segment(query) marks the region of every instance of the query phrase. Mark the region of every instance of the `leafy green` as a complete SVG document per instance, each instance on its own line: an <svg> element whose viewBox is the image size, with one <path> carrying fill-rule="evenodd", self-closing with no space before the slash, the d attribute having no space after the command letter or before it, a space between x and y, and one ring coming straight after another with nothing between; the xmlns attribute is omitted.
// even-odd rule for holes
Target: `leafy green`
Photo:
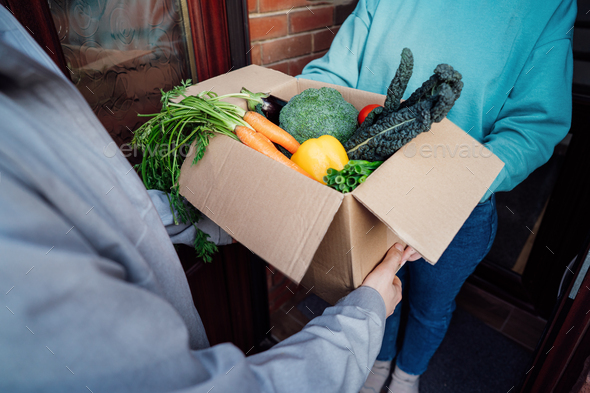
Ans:
<svg viewBox="0 0 590 393"><path fill-rule="evenodd" d="M347 103L339 92L333 88L323 87L319 89L310 88L293 97L280 112L280 127L292 135L300 144L309 139L328 134L334 136L343 144L356 131L358 112L351 103Z"/></svg>
<svg viewBox="0 0 590 393"><path fill-rule="evenodd" d="M406 89L413 72L413 55L410 49L404 48L401 55L401 62L391 83L388 88L388 92L384 106L386 113L391 113L398 110L400 105L400 101Z"/></svg>
<svg viewBox="0 0 590 393"><path fill-rule="evenodd" d="M400 99L404 92L412 72L413 58L410 50L405 48L402 53L402 58L400 66L390 86L384 107L374 109L351 137L344 145L350 159L379 160L384 161L419 134L429 130L433 122L439 122L445 117L459 97L463 86L460 73L456 71L450 65L441 64L436 67L432 76L404 102L399 103Z"/></svg>
<svg viewBox="0 0 590 393"><path fill-rule="evenodd" d="M184 223L194 225L197 235L194 244L198 257L210 262L217 249L216 245L207 239L210 237L195 226L201 217L200 212L186 201L180 193L178 182L181 167L191 144L195 143L196 150L193 165L197 163L203 156L211 138L217 133L223 134L239 140L232 130L238 125L249 126L242 119L245 111L237 106L220 100L230 97L246 98L244 94L234 94L219 96L213 92L206 91L194 96L186 96L186 90L191 84L191 80L187 80L167 92L162 91L162 110L158 113L138 116L151 117L151 119L135 131L132 145L140 149L143 154L142 162L137 166L146 188L160 190L167 193L175 224ZM180 96L185 97L179 102L174 102Z"/></svg>

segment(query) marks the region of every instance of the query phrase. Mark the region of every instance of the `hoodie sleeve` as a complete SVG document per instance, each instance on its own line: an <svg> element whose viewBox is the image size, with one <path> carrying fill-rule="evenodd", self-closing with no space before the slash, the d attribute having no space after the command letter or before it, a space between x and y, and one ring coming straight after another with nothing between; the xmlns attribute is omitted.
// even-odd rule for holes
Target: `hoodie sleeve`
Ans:
<svg viewBox="0 0 590 393"><path fill-rule="evenodd" d="M68 221L19 181L3 170L0 192L0 247L2 251L0 286L4 294L0 319L0 391L19 392L57 391L66 393L83 391L120 393L171 392L347 392L356 393L364 382L380 348L385 322L385 307L381 296L373 288L361 287L313 320L300 332L263 353L248 357L233 345L228 343L197 350L190 348L187 327L175 308L163 298L148 290L145 282L131 283L127 268L103 256L95 254L76 230L67 231Z"/></svg>
<svg viewBox="0 0 590 393"><path fill-rule="evenodd" d="M537 168L547 162L553 153L554 148L565 136L569 131L571 123L573 63L572 44L573 26L576 14L576 2L564 1L557 9L527 60L518 78L489 135L484 138L484 144L506 164L482 200L488 199L492 192L511 190Z"/></svg>
<svg viewBox="0 0 590 393"><path fill-rule="evenodd" d="M231 343L208 347L203 326L195 309L184 271L141 182L122 156L105 157L103 147L113 142L74 86L55 71L6 40L15 38L41 52L27 33L2 6L0 9L0 80L0 116L2 120L2 142L0 146L0 287L2 291L0 315L0 392L107 392L112 393L187 392L358 392L380 348L385 320L385 305L380 295L372 288L361 288L308 324L303 331L263 353L248 357Z"/></svg>

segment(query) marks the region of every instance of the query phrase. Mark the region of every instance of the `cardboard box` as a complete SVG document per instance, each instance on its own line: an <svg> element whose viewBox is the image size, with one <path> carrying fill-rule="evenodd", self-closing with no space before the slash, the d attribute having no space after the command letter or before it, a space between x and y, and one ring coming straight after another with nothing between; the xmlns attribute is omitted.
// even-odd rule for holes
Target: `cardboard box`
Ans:
<svg viewBox="0 0 590 393"><path fill-rule="evenodd" d="M446 118L429 131L418 136L384 163L360 186L351 193L343 194L308 178L236 141L224 136L217 136L212 139L202 160L196 165L191 165L193 150L185 160L179 179L182 196L248 248L292 279L332 303L360 285L365 277L383 257L391 245L397 241L411 245L431 263L435 264L502 168L504 164L488 150ZM264 91L286 100L310 87L330 86L340 91L345 99L359 109L368 104L383 104L385 96L324 83L294 78L276 71L257 66L249 66L192 86L187 93L194 94L208 89L220 94L239 92L242 86L254 92ZM245 108L244 100L233 100L238 104Z"/></svg>

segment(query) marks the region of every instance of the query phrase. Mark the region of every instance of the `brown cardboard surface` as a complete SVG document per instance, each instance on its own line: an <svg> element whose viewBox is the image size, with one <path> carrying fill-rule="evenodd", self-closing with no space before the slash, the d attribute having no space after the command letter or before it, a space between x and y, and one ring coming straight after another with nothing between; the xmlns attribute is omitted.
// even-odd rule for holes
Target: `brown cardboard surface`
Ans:
<svg viewBox="0 0 590 393"><path fill-rule="evenodd" d="M191 165L195 154L192 148L183 165L179 182L181 194L198 209L205 214L232 236L262 258L268 261L296 282L301 280L342 201L343 195L315 181L314 181L228 137L220 135L213 137L204 156L197 165Z"/></svg>
<svg viewBox="0 0 590 393"><path fill-rule="evenodd" d="M301 283L308 291L310 290L332 304L355 288L352 278L352 267L351 240L349 234L350 226L355 224L350 221L351 203L359 203L350 198L345 197L326 234L314 256L313 261Z"/></svg>
<svg viewBox="0 0 590 393"><path fill-rule="evenodd" d="M355 288L361 285L364 279L384 257L387 251L394 243L398 242L405 246L405 243L396 235L381 221L360 203L349 193L347 197L354 201L350 210L351 222L355 223L350 228L350 236L352 247L352 259L353 287Z"/></svg>
<svg viewBox="0 0 590 393"><path fill-rule="evenodd" d="M421 134L390 158L359 187L353 192L354 196L374 214L378 217L402 239L416 249L427 260L433 264L437 261L504 165L499 159L475 140L447 119L435 124L429 132Z"/></svg>
<svg viewBox="0 0 590 393"><path fill-rule="evenodd" d="M396 242L401 242L399 238L388 229L386 225L369 211L350 194L346 194L341 205L317 251L309 268L301 283L308 290L312 291L323 299L333 304L359 286L367 275L383 258L388 249Z"/></svg>

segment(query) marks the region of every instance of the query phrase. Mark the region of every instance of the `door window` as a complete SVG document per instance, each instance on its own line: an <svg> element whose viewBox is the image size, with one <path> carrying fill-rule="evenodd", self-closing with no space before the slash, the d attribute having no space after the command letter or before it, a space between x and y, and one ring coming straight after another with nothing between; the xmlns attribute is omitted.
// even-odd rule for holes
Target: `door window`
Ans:
<svg viewBox="0 0 590 393"><path fill-rule="evenodd" d="M194 64L186 8L186 0L49 0L50 9L63 50L67 66L72 80L107 130L119 145L130 142L133 131L147 119L137 117L137 113L154 113L160 110L160 89L168 90L179 84L181 80L191 78L194 70Z"/></svg>

